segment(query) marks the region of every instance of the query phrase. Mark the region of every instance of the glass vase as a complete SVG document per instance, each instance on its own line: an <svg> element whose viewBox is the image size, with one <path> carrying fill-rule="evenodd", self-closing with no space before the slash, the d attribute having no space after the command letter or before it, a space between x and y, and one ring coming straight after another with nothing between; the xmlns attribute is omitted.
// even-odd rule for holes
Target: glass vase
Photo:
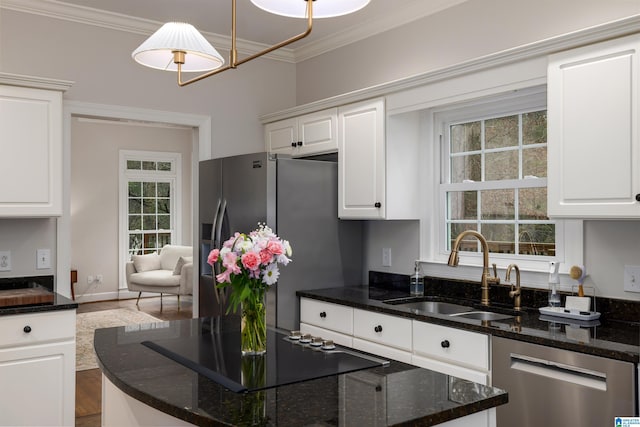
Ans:
<svg viewBox="0 0 640 427"><path fill-rule="evenodd" d="M266 353L267 334L266 325L266 313L264 297L264 290L251 297L243 301L241 308L241 350L243 356L252 355L261 355Z"/></svg>

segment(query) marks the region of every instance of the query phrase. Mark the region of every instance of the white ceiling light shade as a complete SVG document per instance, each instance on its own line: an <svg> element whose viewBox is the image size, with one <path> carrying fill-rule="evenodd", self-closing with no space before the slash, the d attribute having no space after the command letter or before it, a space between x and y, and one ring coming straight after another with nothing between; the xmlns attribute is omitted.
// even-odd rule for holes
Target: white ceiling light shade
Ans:
<svg viewBox="0 0 640 427"><path fill-rule="evenodd" d="M216 50L191 24L175 22L165 24L152 35L135 50L133 51L132 56L135 61L143 65L160 70L179 71L175 59L175 52L184 52L184 62L181 66L183 72L201 72L213 70L221 67L224 63L224 59Z"/></svg>
<svg viewBox="0 0 640 427"><path fill-rule="evenodd" d="M323 18L340 16L355 12L365 7L371 0L313 0L313 18ZM266 11L271 13L288 17L302 18L306 18L307 0L250 0L254 5Z"/></svg>

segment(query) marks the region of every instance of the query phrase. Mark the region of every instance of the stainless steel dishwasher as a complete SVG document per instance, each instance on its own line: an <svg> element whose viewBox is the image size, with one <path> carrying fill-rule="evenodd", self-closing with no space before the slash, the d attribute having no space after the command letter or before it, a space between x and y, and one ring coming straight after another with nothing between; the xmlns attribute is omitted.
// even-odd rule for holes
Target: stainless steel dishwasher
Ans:
<svg viewBox="0 0 640 427"><path fill-rule="evenodd" d="M512 426L527 427L605 426L614 425L614 416L638 416L634 364L585 354L497 337L492 337L492 358L493 386L505 389L509 395L509 404L497 407L497 427L508 427Z"/></svg>

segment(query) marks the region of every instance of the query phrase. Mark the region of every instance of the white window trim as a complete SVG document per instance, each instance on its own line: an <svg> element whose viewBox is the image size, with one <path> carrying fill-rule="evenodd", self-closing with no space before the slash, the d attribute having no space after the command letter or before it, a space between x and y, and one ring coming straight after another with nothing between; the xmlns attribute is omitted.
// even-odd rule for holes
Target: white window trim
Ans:
<svg viewBox="0 0 640 427"><path fill-rule="evenodd" d="M449 253L446 249L446 234L444 205L445 201L439 186L447 167L443 157L442 122L472 120L477 118L477 113L483 105L490 104L489 116L507 115L519 109L532 110L546 109L546 85L505 93L498 93L479 99L474 99L472 94L464 101L453 103L443 103L426 111L424 116L425 128L433 130L426 133L426 146L423 151L423 158L431 159L430 168L426 167L420 181L426 183L422 197L426 201L423 205L423 215L421 219L421 260L423 272L427 275L477 281L481 275L482 253L459 253L460 267L452 268L447 265ZM548 262L552 259L561 263L561 272L566 274L571 266L583 263L583 222L579 220L565 220L557 219L556 224L556 257L515 256L508 254L490 253L490 263L496 263L501 278L509 264L515 263L521 268L523 284L534 287L547 288ZM561 285L561 289L570 290L572 285L567 281L566 285ZM459 112L463 107L468 114Z"/></svg>
<svg viewBox="0 0 640 427"><path fill-rule="evenodd" d="M182 190L182 153L132 150L119 150L119 220L118 224L119 232L119 262L121 290L127 290L125 267L128 254L128 181L132 179L139 179L143 181L148 178L159 179L165 179L171 183L171 192L175 196L171 198L172 240L176 244L180 244L182 240ZM173 166L171 171L157 171L131 170L127 169L127 160L144 161L171 162Z"/></svg>

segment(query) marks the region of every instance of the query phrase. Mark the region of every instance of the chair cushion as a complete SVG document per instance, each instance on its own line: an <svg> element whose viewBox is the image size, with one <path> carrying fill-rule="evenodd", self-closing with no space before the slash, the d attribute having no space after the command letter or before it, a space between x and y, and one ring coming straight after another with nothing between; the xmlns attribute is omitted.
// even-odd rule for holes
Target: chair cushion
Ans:
<svg viewBox="0 0 640 427"><path fill-rule="evenodd" d="M178 260L173 271L173 275L180 275L182 270L182 268L185 264L194 262L193 261L193 257L191 256L186 257L182 256L178 258Z"/></svg>
<svg viewBox="0 0 640 427"><path fill-rule="evenodd" d="M150 285L160 287L166 286L167 287L172 287L179 286L180 282L180 276L173 275L171 270L167 270L157 269L159 270L148 271L141 273L133 273L130 277L130 282L140 285Z"/></svg>
<svg viewBox="0 0 640 427"><path fill-rule="evenodd" d="M157 270L161 268L160 258L156 252L152 253L143 255L133 255L132 259L136 272L143 272L153 270Z"/></svg>
<svg viewBox="0 0 640 427"><path fill-rule="evenodd" d="M173 272L173 271L180 256L193 256L193 250L191 246L165 245L160 252L160 258L161 268Z"/></svg>

